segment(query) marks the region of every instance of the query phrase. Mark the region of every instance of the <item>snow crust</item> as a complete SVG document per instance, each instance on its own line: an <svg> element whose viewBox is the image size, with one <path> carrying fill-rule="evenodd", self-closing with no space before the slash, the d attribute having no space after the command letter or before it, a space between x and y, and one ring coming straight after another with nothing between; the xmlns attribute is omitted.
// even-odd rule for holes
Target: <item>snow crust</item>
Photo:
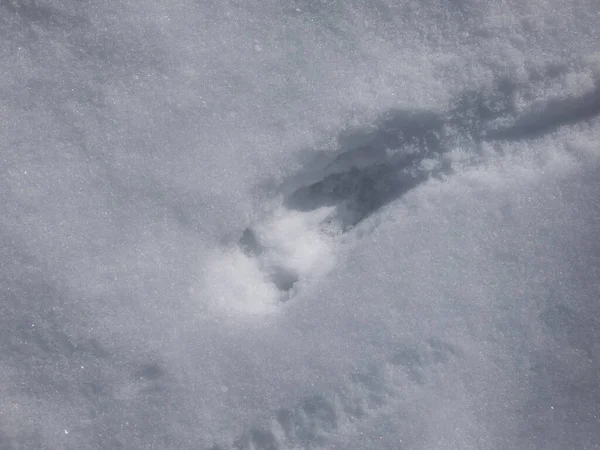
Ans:
<svg viewBox="0 0 600 450"><path fill-rule="evenodd" d="M600 52L600 7L597 0L453 1L189 0L152 2L112 1L8 0L0 3L0 352L0 449L563 449L600 447Z"/></svg>

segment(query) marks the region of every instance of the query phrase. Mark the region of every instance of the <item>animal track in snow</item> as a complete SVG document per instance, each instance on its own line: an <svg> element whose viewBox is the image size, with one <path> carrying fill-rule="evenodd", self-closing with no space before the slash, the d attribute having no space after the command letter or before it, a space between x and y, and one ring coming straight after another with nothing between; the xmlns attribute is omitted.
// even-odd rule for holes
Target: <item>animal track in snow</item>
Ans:
<svg viewBox="0 0 600 450"><path fill-rule="evenodd" d="M257 224L252 228L246 228L238 242L238 246L247 257L254 260L266 279L280 291L279 301L286 301L293 295L298 283L326 273L333 266L332 245L332 239L319 231L319 225L329 213L330 208L321 208L304 212L294 211L283 209L269 221Z"/></svg>
<svg viewBox="0 0 600 450"><path fill-rule="evenodd" d="M323 224L322 230L337 233L345 233L385 204L402 195L433 175L441 174L450 169L448 162L442 155L447 151L444 147L444 121L442 116L429 112L416 112L390 111L378 121L374 130L349 134L340 138L341 153L325 168L323 176L318 181L299 187L285 197L284 202L289 209L297 211L309 211L329 206L333 210Z"/></svg>
<svg viewBox="0 0 600 450"><path fill-rule="evenodd" d="M406 112L392 111L377 123L374 130L346 135L340 138L342 151L322 172L322 176L315 182L300 183L295 187L287 186L280 203L269 216L245 229L234 245L227 248L220 263L213 267L212 279L229 270L233 279L218 282L221 288L217 295L226 309L251 313L266 313L275 311L277 307L299 293L304 285L327 274L334 266L340 253L341 237L351 232L354 227L384 205L433 175L442 173L451 167L443 158L442 139L444 122L441 116L427 112Z"/></svg>
<svg viewBox="0 0 600 450"><path fill-rule="evenodd" d="M340 243L351 241L352 230L383 207L430 178L450 176L457 166L474 165L485 158L481 149L484 143L535 138L564 125L587 120L600 113L600 89L597 84L593 94L581 98L546 101L546 108L536 106L519 114L513 100L519 87L508 81L500 81L493 90L463 93L447 112L391 110L382 115L369 129L343 133L339 135L337 155L324 167L301 175L281 187L281 201L270 215L246 228L235 244L224 250L208 274L213 281L214 295L226 310L260 314L276 311L278 306L294 297L304 285L327 274L334 266L340 252Z"/></svg>
<svg viewBox="0 0 600 450"><path fill-rule="evenodd" d="M432 383L439 383L448 366L462 357L462 352L452 344L435 338L422 342L409 344L400 342L397 350L390 353L379 367L371 367L348 376L344 383L334 390L326 392L316 392L302 399L293 408L281 408L271 414L269 420L255 425L236 439L232 444L225 446L213 446L209 450L258 450L339 448L333 445L339 429L358 430L361 424L392 414L396 414L410 404L411 393L418 392L422 386Z"/></svg>
<svg viewBox="0 0 600 450"><path fill-rule="evenodd" d="M206 269L205 278L210 296L215 299L219 307L230 313L261 315L271 313L299 292L303 285L323 276L333 267L335 262L334 237L321 232L319 225L331 212L332 208L319 208L315 210L303 211L290 210L280 206L268 219L245 229L235 243L228 245L212 258L212 265Z"/></svg>

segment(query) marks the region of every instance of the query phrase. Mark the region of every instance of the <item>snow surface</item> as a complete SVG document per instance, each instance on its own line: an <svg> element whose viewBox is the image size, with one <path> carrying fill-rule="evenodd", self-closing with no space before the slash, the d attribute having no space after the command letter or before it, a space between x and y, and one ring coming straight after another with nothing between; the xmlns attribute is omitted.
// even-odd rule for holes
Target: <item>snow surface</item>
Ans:
<svg viewBox="0 0 600 450"><path fill-rule="evenodd" d="M0 449L600 449L600 3L596 0L417 1L367 0L193 0L133 1L1 0L0 11Z"/></svg>

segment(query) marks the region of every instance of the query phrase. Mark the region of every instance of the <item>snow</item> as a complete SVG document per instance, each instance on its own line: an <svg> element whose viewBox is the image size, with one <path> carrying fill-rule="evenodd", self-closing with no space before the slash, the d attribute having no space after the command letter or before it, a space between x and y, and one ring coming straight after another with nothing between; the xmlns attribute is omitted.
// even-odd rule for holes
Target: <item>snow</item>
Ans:
<svg viewBox="0 0 600 450"><path fill-rule="evenodd" d="M0 4L0 175L0 449L506 449L597 449L600 441L600 313L597 303L600 293L600 56L597 0L476 2L467 0L403 2L380 1L111 1L9 0Z"/></svg>

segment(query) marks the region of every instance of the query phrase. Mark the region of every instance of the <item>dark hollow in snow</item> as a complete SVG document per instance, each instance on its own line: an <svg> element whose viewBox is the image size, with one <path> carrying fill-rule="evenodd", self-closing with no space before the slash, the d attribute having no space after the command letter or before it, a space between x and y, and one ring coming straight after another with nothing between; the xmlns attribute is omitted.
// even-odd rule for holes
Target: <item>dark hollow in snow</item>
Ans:
<svg viewBox="0 0 600 450"><path fill-rule="evenodd" d="M391 110L380 116L369 129L341 133L338 137L338 154L322 171L321 179L297 186L285 195L284 204L292 210L309 211L326 206L335 206L335 212L326 221L327 228L346 232L388 203L395 200L431 177L443 177L452 173L452 164L446 153L456 148L467 150L473 163L478 162L482 142L511 141L536 138L554 131L561 126L586 121L600 114L600 85L591 95L563 100L550 101L538 109L518 115L510 100L518 86L506 80L499 80L494 90L462 93L446 113L427 111Z"/></svg>
<svg viewBox="0 0 600 450"><path fill-rule="evenodd" d="M392 109L384 113L368 128L339 133L337 156L315 172L309 170L282 187L284 206L293 211L308 212L330 206L334 211L320 223L320 232L331 235L345 233L389 203L401 197L415 187L433 177L444 178L453 172L451 150L458 149L468 157L461 159L461 164L476 164L482 160L481 144L485 142L531 139L553 131L563 125L584 121L600 114L600 86L589 96L558 101L550 101L541 109L518 114L513 104L513 98L518 86L508 80L500 79L492 90L468 91L457 97L446 112ZM283 303L291 298L291 292L299 277L285 268L273 267L266 269L265 277L281 292L280 298ZM248 226L238 240L238 246L248 257L260 259L266 249L252 228Z"/></svg>

